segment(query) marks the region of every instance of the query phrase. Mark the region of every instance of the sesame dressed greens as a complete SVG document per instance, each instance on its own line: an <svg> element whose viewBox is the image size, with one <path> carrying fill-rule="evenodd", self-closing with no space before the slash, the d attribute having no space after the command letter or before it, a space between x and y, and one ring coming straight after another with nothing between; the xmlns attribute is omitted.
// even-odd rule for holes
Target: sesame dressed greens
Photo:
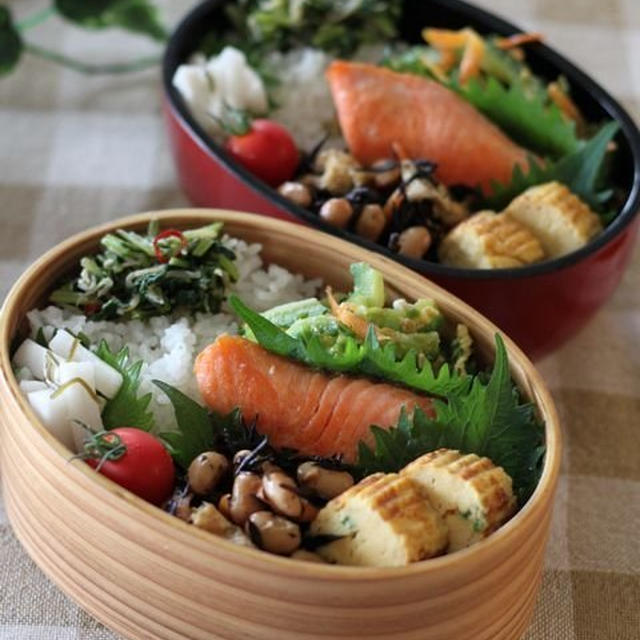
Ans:
<svg viewBox="0 0 640 640"><path fill-rule="evenodd" d="M364 44L376 44L397 36L397 24L401 14L401 2L397 0L353 0L346 2L331 0L242 0L236 3L229 3L224 7L227 17L234 27L222 36L214 34L203 44L208 53L215 53L230 44L245 49L258 59L265 51L279 50L284 51L300 45L312 46L339 55L348 55Z"/></svg>
<svg viewBox="0 0 640 640"><path fill-rule="evenodd" d="M83 257L80 261L81 270L79 275L69 280L51 294L49 302L68 307L75 307L96 320L141 319L170 313L179 308L216 314L224 300L227 285L237 279L237 269L234 262L236 256L221 240L222 223L213 223L199 228L183 231L169 229L159 232L157 221L152 221L145 235L132 231L118 230L103 237L100 242L103 251L95 255Z"/></svg>

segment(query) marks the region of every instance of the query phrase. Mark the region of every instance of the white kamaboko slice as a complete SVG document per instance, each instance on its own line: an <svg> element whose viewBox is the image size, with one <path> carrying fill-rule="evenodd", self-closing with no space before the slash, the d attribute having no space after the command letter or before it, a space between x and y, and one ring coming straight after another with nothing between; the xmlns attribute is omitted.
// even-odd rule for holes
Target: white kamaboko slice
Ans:
<svg viewBox="0 0 640 640"><path fill-rule="evenodd" d="M122 384L123 380L121 374L89 350L84 347L80 344L79 340L65 330L59 330L48 345L52 351L66 360L77 362L89 362L94 365L95 373L95 386L98 391L106 397L111 398L116 394Z"/></svg>
<svg viewBox="0 0 640 640"><path fill-rule="evenodd" d="M95 366L89 362L61 362L57 370L57 380L60 385L57 391L65 400L67 404L70 427L76 451L80 451L88 435L87 428L94 433L103 430L103 425L101 417L101 408L95 393Z"/></svg>
<svg viewBox="0 0 640 640"><path fill-rule="evenodd" d="M196 120L200 123L204 124L209 118L213 123L213 119L207 117L207 112L209 105L211 80L207 76L207 71L205 67L201 65L182 64L177 69L173 77L173 84L180 93L189 106Z"/></svg>
<svg viewBox="0 0 640 640"><path fill-rule="evenodd" d="M19 382L19 386L23 393L27 394L32 392L44 390L49 389L46 383L42 381L36 380L23 380Z"/></svg>
<svg viewBox="0 0 640 640"><path fill-rule="evenodd" d="M13 357L13 365L17 368L27 367L30 370L34 378L41 380L45 380L48 363L52 355L49 351L28 337L20 346Z"/></svg>
<svg viewBox="0 0 640 640"><path fill-rule="evenodd" d="M82 379L94 394L96 390L95 367L94 363L85 361L61 361L55 370L54 379L57 384L62 385L72 380L77 379Z"/></svg>
<svg viewBox="0 0 640 640"><path fill-rule="evenodd" d="M36 414L40 419L51 434L59 441L70 450L75 451L75 440L71 429L67 403L66 398L61 395L55 395L55 391L49 389L35 391L27 394L28 401Z"/></svg>

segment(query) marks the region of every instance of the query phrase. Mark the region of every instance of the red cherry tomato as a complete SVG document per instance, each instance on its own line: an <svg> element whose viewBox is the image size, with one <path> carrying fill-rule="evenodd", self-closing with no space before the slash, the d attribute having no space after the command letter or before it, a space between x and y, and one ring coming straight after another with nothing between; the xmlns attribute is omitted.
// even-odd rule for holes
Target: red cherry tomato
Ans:
<svg viewBox="0 0 640 640"><path fill-rule="evenodd" d="M286 128L276 122L265 119L257 119L252 122L250 130L246 133L241 135L233 135L227 140L226 147L236 160L258 177L272 186L277 186L293 177L300 160L299 152L291 135Z"/></svg>
<svg viewBox="0 0 640 640"><path fill-rule="evenodd" d="M105 449L121 444L124 449L118 448L112 459L108 458L101 463L99 457L87 459L88 464L121 486L142 498L156 505L160 505L169 498L173 491L175 480L175 470L171 456L161 442L149 433L135 428L121 427L95 436L99 450L101 441Z"/></svg>

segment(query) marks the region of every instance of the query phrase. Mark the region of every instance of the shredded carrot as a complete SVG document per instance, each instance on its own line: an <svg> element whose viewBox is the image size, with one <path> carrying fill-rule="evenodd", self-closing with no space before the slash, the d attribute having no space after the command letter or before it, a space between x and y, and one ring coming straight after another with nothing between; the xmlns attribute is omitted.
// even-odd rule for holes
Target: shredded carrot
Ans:
<svg viewBox="0 0 640 640"><path fill-rule="evenodd" d="M457 61L457 56L454 50L442 50L440 53L440 58L437 64L438 68L444 73L445 73L452 69L455 65Z"/></svg>
<svg viewBox="0 0 640 640"><path fill-rule="evenodd" d="M467 37L467 41L460 67L459 80L463 84L469 79L478 75L483 60L485 48L484 40L474 31L470 30Z"/></svg>
<svg viewBox="0 0 640 640"><path fill-rule="evenodd" d="M551 82L547 87L547 92L550 98L567 118L574 121L581 126L585 124L584 118L578 108L568 95L565 93L557 82Z"/></svg>
<svg viewBox="0 0 640 640"><path fill-rule="evenodd" d="M532 32L528 33L521 33L513 35L509 37L501 38L496 41L496 45L499 49L506 50L528 44L540 42L543 40L543 34L536 32Z"/></svg>
<svg viewBox="0 0 640 640"><path fill-rule="evenodd" d="M462 49L463 53L460 68L460 80L463 84L470 78L475 76L479 73L484 55L485 44L483 38L476 33L473 29L467 28L456 31L441 29L426 29L422 31L423 39L441 52L440 67L444 73L454 66L457 60L457 51Z"/></svg>
<svg viewBox="0 0 640 640"><path fill-rule="evenodd" d="M365 319L355 314L347 303L338 304L333 295L332 288L327 285L326 290L327 298L330 306L331 312L338 320L341 323L348 327L359 338L363 340L366 338L370 325Z"/></svg>
<svg viewBox="0 0 640 640"><path fill-rule="evenodd" d="M437 49L462 49L466 44L468 36L468 29L456 30L425 28L422 32L423 39Z"/></svg>

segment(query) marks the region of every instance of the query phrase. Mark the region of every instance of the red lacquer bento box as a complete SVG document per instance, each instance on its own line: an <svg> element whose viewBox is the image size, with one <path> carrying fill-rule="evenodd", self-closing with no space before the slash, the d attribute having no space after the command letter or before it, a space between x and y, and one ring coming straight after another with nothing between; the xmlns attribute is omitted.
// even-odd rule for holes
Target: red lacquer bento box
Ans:
<svg viewBox="0 0 640 640"><path fill-rule="evenodd" d="M165 110L167 127L181 186L193 204L256 212L309 225L378 252L419 272L463 299L490 318L508 334L534 359L551 352L580 330L614 292L630 259L638 229L640 200L640 133L630 116L602 87L554 50L542 44L531 46L528 59L533 69L542 76L555 77L561 73L568 79L580 108L592 122L612 117L621 125L615 141L618 146L613 174L616 187L627 195L618 217L599 236L581 249L565 256L525 267L504 269L472 269L451 267L400 255L348 231L337 229L325 223L317 216L291 203L234 161L221 147L211 140L193 118L171 82L176 68L192 54L203 36L221 21L223 0L208 0L193 10L178 27L169 42L164 61ZM521 31L513 25L485 11L459 0L405 1L401 27L402 35L409 41L418 41L419 26L425 24L453 28L471 25L481 33L513 34Z"/></svg>

